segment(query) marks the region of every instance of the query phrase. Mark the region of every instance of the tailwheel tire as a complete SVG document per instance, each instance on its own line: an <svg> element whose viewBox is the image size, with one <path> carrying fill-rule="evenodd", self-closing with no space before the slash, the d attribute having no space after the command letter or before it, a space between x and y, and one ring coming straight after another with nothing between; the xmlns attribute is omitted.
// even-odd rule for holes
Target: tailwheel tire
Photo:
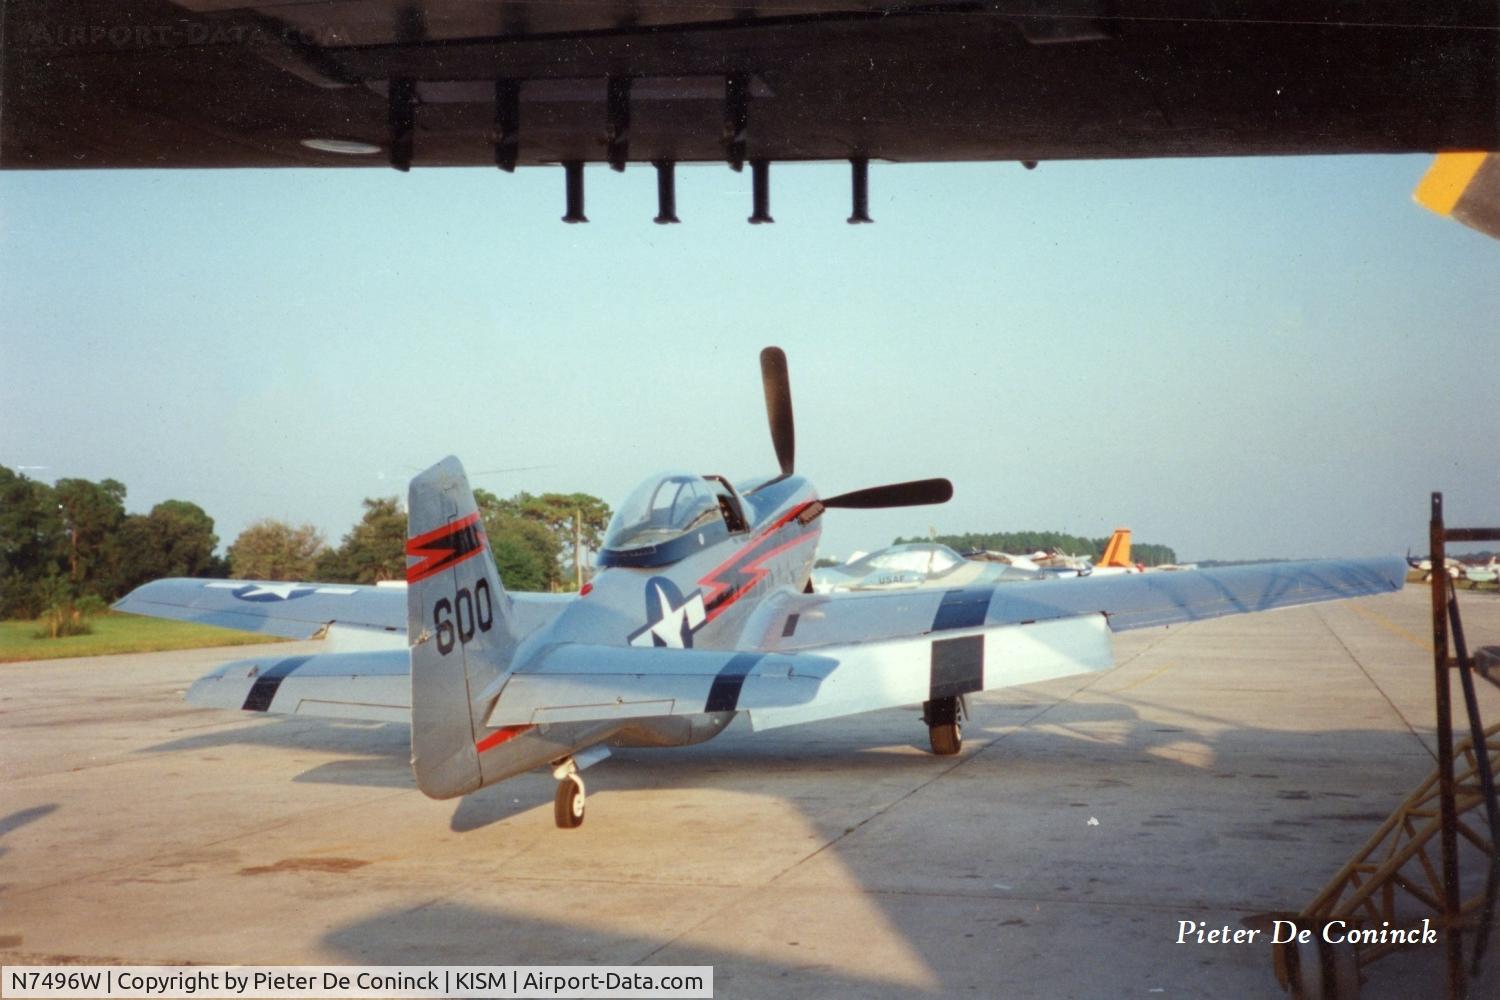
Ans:
<svg viewBox="0 0 1500 1000"><path fill-rule="evenodd" d="M931 750L935 755L944 756L959 754L962 744L961 728L959 722L954 722L930 726L929 731Z"/></svg>
<svg viewBox="0 0 1500 1000"><path fill-rule="evenodd" d="M559 782L554 805L554 816L557 827L564 829L578 828L583 822L585 814L585 791L581 780L574 775L569 775Z"/></svg>

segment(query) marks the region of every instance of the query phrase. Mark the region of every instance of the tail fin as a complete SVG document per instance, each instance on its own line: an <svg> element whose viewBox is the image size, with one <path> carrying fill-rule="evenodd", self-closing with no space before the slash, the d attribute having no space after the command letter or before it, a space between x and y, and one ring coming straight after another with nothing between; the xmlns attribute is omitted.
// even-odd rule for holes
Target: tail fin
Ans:
<svg viewBox="0 0 1500 1000"><path fill-rule="evenodd" d="M432 798L448 798L477 789L482 783L476 742L484 728L484 692L509 667L517 642L512 626L510 600L502 587L477 507L460 461L450 456L418 475L410 484L408 506L408 640L410 644L412 696L412 764L419 789Z"/></svg>
<svg viewBox="0 0 1500 1000"><path fill-rule="evenodd" d="M1111 536L1097 565L1101 567L1133 567L1130 560L1131 544L1131 530L1127 528L1116 528Z"/></svg>

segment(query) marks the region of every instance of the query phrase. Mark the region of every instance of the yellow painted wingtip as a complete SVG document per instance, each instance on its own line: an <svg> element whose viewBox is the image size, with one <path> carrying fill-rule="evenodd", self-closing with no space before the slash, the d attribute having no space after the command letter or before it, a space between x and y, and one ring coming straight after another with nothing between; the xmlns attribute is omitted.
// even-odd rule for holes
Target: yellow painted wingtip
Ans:
<svg viewBox="0 0 1500 1000"><path fill-rule="evenodd" d="M1438 215L1449 216L1480 169L1489 153L1483 152L1453 152L1438 154L1413 193L1414 201Z"/></svg>

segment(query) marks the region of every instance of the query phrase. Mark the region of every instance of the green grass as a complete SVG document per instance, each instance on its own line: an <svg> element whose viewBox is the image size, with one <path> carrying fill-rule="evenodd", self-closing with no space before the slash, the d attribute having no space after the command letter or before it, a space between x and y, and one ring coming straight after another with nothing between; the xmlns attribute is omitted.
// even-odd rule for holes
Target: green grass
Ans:
<svg viewBox="0 0 1500 1000"><path fill-rule="evenodd" d="M0 663L20 661L250 644L284 641L277 638L198 624L157 619L129 614L111 612L88 619L91 633L54 639L34 637L45 625L35 621L0 621Z"/></svg>

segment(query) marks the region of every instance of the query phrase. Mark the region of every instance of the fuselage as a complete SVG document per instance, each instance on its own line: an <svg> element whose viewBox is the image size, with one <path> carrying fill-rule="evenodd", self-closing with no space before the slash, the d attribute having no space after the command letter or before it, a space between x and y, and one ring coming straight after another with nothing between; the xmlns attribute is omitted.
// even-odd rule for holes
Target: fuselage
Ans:
<svg viewBox="0 0 1500 1000"><path fill-rule="evenodd" d="M652 551L634 550L606 561L578 598L521 640L507 674L523 669L560 643L576 643L601 646L647 645L707 649L757 649L762 637L747 634L754 610L776 591L801 592L808 583L815 558L823 510L813 486L799 475L776 477L739 493L718 479L724 516L701 525L702 543L690 533ZM486 752L486 781L526 771L599 743L615 746L679 746L702 742L721 733L733 716L731 712L634 719L623 723L534 726Z"/></svg>

